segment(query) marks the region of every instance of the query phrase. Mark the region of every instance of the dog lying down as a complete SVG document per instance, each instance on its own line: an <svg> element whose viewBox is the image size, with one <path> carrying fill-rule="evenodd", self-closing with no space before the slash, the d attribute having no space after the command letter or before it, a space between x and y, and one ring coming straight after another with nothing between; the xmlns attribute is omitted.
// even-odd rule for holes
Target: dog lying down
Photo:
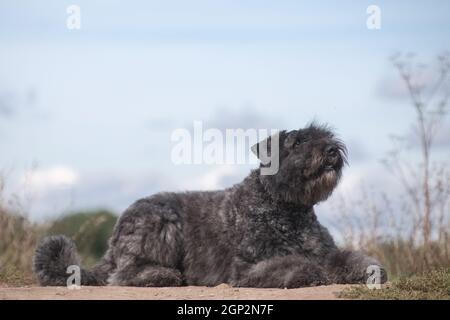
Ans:
<svg viewBox="0 0 450 320"><path fill-rule="evenodd" d="M125 211L116 224L106 253L99 263L91 269L81 269L81 285L108 285L154 287L192 285L214 286L224 282L237 287L290 288L337 283L364 283L369 276L368 267L378 268L379 282L386 282L386 273L377 260L359 252L345 251L338 249L327 229L318 222L313 207L330 196L338 183L346 160L346 147L327 127L313 124L303 129L277 133L279 164L278 173L264 176L261 172L268 164L262 164L248 175L242 182L224 190L203 192L160 193L138 200ZM37 248L34 260L34 270L40 284L46 286L67 285L67 268L72 265L79 265L75 244L65 236L52 236L44 239ZM264 140L264 145L270 150L274 135ZM261 141L253 150L260 157Z"/></svg>

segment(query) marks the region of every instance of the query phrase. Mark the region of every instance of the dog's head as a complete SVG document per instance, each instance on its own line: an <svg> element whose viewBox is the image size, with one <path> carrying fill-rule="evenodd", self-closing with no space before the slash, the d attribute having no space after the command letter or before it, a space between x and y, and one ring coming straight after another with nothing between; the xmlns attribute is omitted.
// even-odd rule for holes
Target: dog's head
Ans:
<svg viewBox="0 0 450 320"><path fill-rule="evenodd" d="M342 169L346 161L346 147L327 126L321 126L313 123L306 128L287 132L282 130L278 135L279 157L279 171L272 175L261 175L260 180L274 199L290 203L311 206L328 198L340 180ZM277 145L273 142L274 136L272 136L254 146L252 149L260 159L262 147L267 147L269 155L273 156L276 151L271 148ZM261 167L270 166L271 163L261 164Z"/></svg>

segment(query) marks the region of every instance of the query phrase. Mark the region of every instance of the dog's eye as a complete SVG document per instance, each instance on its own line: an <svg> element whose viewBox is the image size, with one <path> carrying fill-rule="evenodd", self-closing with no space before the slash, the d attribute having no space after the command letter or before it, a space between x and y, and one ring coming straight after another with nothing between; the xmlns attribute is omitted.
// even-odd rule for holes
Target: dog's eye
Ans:
<svg viewBox="0 0 450 320"><path fill-rule="evenodd" d="M304 138L306 139L298 139L294 142L293 147L295 147L301 145L310 141L310 139L308 138Z"/></svg>

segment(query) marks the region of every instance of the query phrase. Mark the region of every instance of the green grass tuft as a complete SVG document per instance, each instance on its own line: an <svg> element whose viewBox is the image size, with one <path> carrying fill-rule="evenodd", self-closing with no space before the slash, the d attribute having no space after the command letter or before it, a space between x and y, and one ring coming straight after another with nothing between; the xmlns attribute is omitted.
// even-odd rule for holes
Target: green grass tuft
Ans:
<svg viewBox="0 0 450 320"><path fill-rule="evenodd" d="M374 300L384 299L395 300L446 300L450 299L450 269L438 269L408 278L401 278L394 281L386 288L378 290L371 290L364 286L353 287L342 292L338 296L341 298L353 299Z"/></svg>

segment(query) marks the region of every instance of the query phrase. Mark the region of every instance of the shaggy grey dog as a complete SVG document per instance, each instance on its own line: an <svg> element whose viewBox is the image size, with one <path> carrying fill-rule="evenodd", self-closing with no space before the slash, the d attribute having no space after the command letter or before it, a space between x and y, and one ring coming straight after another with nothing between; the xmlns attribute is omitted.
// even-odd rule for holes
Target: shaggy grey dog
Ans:
<svg viewBox="0 0 450 320"><path fill-rule="evenodd" d="M81 269L81 285L160 286L201 285L212 286L224 283L244 287L266 287L289 288L334 283L363 283L368 277L366 270L369 265L381 266L382 282L386 282L386 274L378 261L359 252L342 251L338 249L328 231L317 220L312 206L328 198L338 183L346 157L346 148L327 127L313 124L303 129L288 132L282 131L279 135L279 171L274 175L260 175L260 168L252 171L244 181L226 190L207 192L161 193L139 200L129 207L119 219L109 243L109 248L100 262L91 270ZM80 265L74 242L63 236L47 237L38 247L34 261L34 270L41 285L65 285L68 276L66 270L69 265ZM266 143L270 148L270 137Z"/></svg>

